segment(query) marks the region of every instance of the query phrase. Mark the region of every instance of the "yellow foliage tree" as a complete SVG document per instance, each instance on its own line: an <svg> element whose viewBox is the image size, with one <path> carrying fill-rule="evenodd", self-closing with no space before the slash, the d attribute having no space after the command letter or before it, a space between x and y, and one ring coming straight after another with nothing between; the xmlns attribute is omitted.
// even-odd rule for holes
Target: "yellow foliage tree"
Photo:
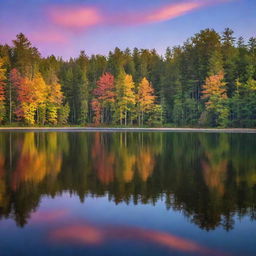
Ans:
<svg viewBox="0 0 256 256"><path fill-rule="evenodd" d="M128 115L128 113L132 111L135 105L135 95L134 91L135 85L132 76L127 74L123 71L119 74L116 85L117 97L117 115L119 118L121 126L123 123L123 118L124 120L124 124L127 125ZM132 117L131 119L130 117L131 121L132 123Z"/></svg>
<svg viewBox="0 0 256 256"><path fill-rule="evenodd" d="M57 113L62 103L63 98L63 94L61 90L61 86L59 83L55 83L47 86L48 91L47 104L47 119L49 123L56 125L57 123L58 113Z"/></svg>

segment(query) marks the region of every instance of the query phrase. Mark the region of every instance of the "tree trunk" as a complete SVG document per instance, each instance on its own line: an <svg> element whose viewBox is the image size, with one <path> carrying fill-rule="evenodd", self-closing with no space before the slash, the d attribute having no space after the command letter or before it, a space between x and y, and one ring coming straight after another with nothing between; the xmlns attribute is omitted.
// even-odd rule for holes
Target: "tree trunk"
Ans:
<svg viewBox="0 0 256 256"><path fill-rule="evenodd" d="M10 83L9 94L9 121L11 125L12 122L12 94L11 85Z"/></svg>
<svg viewBox="0 0 256 256"><path fill-rule="evenodd" d="M73 123L75 123L76 117L76 113L74 100L72 101L73 103Z"/></svg>
<svg viewBox="0 0 256 256"><path fill-rule="evenodd" d="M39 124L39 112L38 107L36 111L37 116L36 120L37 118L37 124Z"/></svg>
<svg viewBox="0 0 256 256"><path fill-rule="evenodd" d="M105 123L104 122L104 107L101 112L101 124Z"/></svg>

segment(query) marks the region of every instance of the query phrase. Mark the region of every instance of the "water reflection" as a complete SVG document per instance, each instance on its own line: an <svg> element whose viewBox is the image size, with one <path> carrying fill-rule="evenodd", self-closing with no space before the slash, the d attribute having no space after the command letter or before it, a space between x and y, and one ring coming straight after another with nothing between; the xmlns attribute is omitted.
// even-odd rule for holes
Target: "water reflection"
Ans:
<svg viewBox="0 0 256 256"><path fill-rule="evenodd" d="M205 247L193 241L170 234L171 233L157 231L148 229L125 227L108 226L102 227L86 223L76 223L70 225L58 228L52 231L49 236L52 241L62 243L87 245L99 246L100 244L109 243L109 241L119 239L124 240L139 241L160 246L165 247L171 251L180 251L184 253L195 253L199 254L216 256L227 255L221 252L216 251Z"/></svg>
<svg viewBox="0 0 256 256"><path fill-rule="evenodd" d="M210 230L222 225L227 230L233 229L235 213L241 217L248 216L254 221L256 217L256 163L255 159L256 151L256 136L251 134L220 134L174 133L43 133L26 132L28 133L0 133L0 218L13 218L19 226L23 226L31 219L35 219L34 212L39 205L42 196L47 195L54 197L65 191L79 195L82 202L88 194L95 196L109 195L109 201L132 203L154 204L163 197L166 202L166 207L180 211L194 223L203 229ZM137 232L144 238L143 231ZM166 236L163 241L170 241Z"/></svg>

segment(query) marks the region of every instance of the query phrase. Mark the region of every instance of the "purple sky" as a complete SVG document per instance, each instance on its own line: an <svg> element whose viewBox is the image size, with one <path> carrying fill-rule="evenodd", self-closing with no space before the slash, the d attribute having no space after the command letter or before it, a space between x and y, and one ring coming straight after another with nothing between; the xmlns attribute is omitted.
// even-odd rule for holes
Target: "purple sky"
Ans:
<svg viewBox="0 0 256 256"><path fill-rule="evenodd" d="M229 27L235 31L236 36L242 36L246 39L252 36L256 36L256 0L251 0L0 0L0 43L10 43L17 33L23 32L41 52L45 56L52 54L66 58L79 55L80 50L85 50L88 55L97 53L105 54L117 46L124 50L126 47L155 48L161 53L165 52L166 47L181 44L195 33L205 28L213 28L220 32Z"/></svg>

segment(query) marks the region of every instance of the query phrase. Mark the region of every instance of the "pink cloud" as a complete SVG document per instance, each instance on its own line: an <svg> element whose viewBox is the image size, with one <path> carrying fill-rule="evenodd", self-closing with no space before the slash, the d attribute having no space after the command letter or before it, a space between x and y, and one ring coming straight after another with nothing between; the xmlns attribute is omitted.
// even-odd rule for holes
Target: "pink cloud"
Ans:
<svg viewBox="0 0 256 256"><path fill-rule="evenodd" d="M100 229L96 227L89 225L72 225L54 230L50 235L50 237L54 240L62 242L71 243L76 243L90 245L97 245L103 243L105 238L103 230Z"/></svg>
<svg viewBox="0 0 256 256"><path fill-rule="evenodd" d="M137 20L138 23L151 23L160 22L172 19L183 15L187 13L200 8L206 5L206 2L194 2L189 1L191 2L178 3L165 6L148 13L143 14L137 18L135 18L135 22Z"/></svg>
<svg viewBox="0 0 256 256"><path fill-rule="evenodd" d="M70 6L58 6L48 8L48 14L53 23L60 26L70 29L81 29L98 25L136 25L154 23L161 22L179 17L188 13L207 6L221 3L226 2L231 0L187 0L185 1L180 1L176 3L166 5L156 9L143 12L139 12L115 14L104 12L104 17L101 13L103 12L99 8L95 7L85 6L78 6L74 7Z"/></svg>
<svg viewBox="0 0 256 256"><path fill-rule="evenodd" d="M132 227L134 228L126 227L116 227L112 226L104 227L100 227L84 223L78 224L73 224L58 228L55 229L50 232L49 237L52 242L57 242L74 244L81 244L93 246L97 246L101 244L107 243L116 239L142 241L147 243L151 243L168 248L168 249L173 250L189 253L194 253L215 256L223 256L228 254L210 249L193 241L165 232L147 229Z"/></svg>
<svg viewBox="0 0 256 256"><path fill-rule="evenodd" d="M102 22L104 20L103 19L98 9L94 7L79 6L77 7L53 7L49 9L48 13L52 21L56 24L65 27L70 28L74 28L76 29L88 27L96 25Z"/></svg>
<svg viewBox="0 0 256 256"><path fill-rule="evenodd" d="M151 11L139 13L129 13L125 15L119 17L115 19L115 17L112 19L118 24L131 25L135 25L155 23L162 22L176 18L205 7L222 3L227 2L233 0L187 0L185 1L180 1L176 3L166 5L155 9Z"/></svg>

